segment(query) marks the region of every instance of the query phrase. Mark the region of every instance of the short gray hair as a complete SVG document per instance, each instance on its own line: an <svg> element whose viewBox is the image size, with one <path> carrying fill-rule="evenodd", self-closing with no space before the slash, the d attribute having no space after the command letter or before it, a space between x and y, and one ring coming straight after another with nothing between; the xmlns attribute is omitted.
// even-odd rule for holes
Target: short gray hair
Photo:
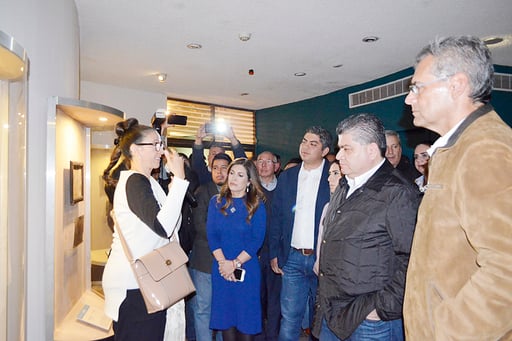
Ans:
<svg viewBox="0 0 512 341"><path fill-rule="evenodd" d="M470 36L458 36L460 37L437 38L421 50L416 59L415 67L428 55L435 57L432 68L432 73L438 78L449 77L460 72L468 76L470 82L471 92L470 96L474 102L481 102L486 103L490 101L494 75L494 70L491 57L491 53L485 44L479 38Z"/></svg>
<svg viewBox="0 0 512 341"><path fill-rule="evenodd" d="M399 135L396 131L392 130L385 130L385 136L396 137L398 141L400 146L401 146L401 140Z"/></svg>
<svg viewBox="0 0 512 341"><path fill-rule="evenodd" d="M362 113L350 116L337 124L336 133L339 135L346 133L351 133L354 140L361 144L366 145L372 143L376 143L381 153L384 158L386 150L386 141L384 131L384 127L381 120L373 114Z"/></svg>

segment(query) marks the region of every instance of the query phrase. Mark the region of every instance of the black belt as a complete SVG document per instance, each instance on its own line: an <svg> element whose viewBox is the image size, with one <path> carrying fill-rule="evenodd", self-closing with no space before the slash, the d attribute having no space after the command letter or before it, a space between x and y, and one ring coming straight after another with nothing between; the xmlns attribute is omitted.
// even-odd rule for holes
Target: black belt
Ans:
<svg viewBox="0 0 512 341"><path fill-rule="evenodd" d="M313 254L314 254L314 250L312 249L298 248L292 247L292 249L301 253L303 253L301 254L305 256L309 256Z"/></svg>

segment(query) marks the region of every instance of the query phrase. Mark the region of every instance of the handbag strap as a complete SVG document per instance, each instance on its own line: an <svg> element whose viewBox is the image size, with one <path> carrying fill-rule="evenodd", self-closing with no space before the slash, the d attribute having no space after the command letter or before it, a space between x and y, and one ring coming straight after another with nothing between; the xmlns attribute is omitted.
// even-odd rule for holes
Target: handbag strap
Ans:
<svg viewBox="0 0 512 341"><path fill-rule="evenodd" d="M113 211L112 209L110 214L114 222L114 226L120 238L121 243L124 251L127 258L130 263L133 263L133 257L131 252L122 233L117 221L114 210ZM174 234L176 230L176 225L171 234L171 239Z"/></svg>
<svg viewBox="0 0 512 341"><path fill-rule="evenodd" d="M110 214L113 220L115 229L116 230L118 234L124 251L129 263L133 263L133 257L131 252L122 233L117 221L114 210L113 211L112 209Z"/></svg>

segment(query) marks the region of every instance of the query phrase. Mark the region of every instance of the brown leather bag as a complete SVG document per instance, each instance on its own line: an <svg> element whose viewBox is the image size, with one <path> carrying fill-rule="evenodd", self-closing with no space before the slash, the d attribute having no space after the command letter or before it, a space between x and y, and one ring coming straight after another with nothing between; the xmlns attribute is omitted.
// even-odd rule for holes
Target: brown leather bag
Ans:
<svg viewBox="0 0 512 341"><path fill-rule="evenodd" d="M196 291L186 265L188 258L183 250L177 240L172 240L167 244L135 260L134 260L112 212L114 218L116 230L119 235L125 253L131 265L139 285L140 290L144 299L148 313L154 313L168 308L191 293Z"/></svg>

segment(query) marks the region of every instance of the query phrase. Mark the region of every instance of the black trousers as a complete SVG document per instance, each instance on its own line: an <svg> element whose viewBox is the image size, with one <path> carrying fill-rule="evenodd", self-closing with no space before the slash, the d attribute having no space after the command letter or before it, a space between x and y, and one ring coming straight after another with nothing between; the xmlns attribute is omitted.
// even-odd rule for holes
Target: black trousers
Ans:
<svg viewBox="0 0 512 341"><path fill-rule="evenodd" d="M166 322L166 310L150 314L148 314L142 295L139 289L133 290L127 290L127 294L119 309L118 321L113 323L114 335L116 341L138 341L142 340L153 341L163 341Z"/></svg>

